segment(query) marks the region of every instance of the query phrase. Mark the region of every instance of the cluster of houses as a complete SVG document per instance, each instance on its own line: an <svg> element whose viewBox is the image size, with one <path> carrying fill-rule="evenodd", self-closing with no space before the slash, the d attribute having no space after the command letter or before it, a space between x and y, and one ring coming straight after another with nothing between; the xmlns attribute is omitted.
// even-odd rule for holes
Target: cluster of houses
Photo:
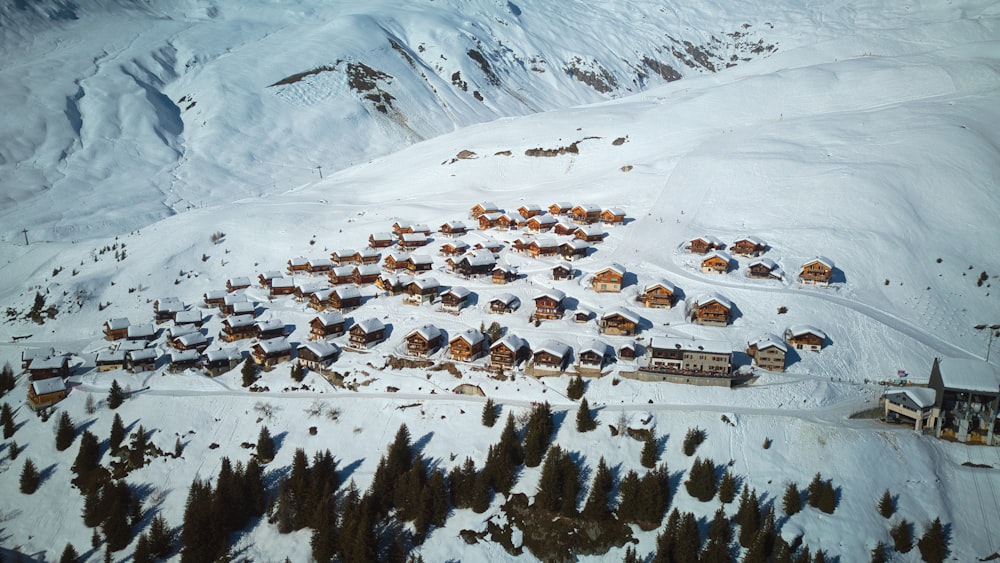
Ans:
<svg viewBox="0 0 1000 563"><path fill-rule="evenodd" d="M784 275L777 263L769 258L763 256L769 248L766 242L757 237L747 236L735 241L727 248L726 244L716 237L709 235L704 235L688 240L685 247L692 253L704 256L700 264L700 269L703 273L716 274L725 274L732 270L735 264L734 255L752 259L747 266L746 275L751 278L764 279L783 279ZM829 285L833 276L835 265L831 259L818 255L802 264L798 274L799 281L806 284L821 285Z"/></svg>

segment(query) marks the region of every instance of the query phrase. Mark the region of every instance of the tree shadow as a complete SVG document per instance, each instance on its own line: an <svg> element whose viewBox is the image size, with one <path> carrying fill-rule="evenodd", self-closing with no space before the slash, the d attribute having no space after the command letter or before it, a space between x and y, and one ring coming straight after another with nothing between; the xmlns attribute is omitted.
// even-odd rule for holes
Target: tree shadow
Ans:
<svg viewBox="0 0 1000 563"><path fill-rule="evenodd" d="M55 474L58 464L54 463L45 468L39 473L39 477L38 486L39 488Z"/></svg>
<svg viewBox="0 0 1000 563"><path fill-rule="evenodd" d="M74 434L74 440L82 436L84 432L88 430L96 423L97 419L96 418L92 418L76 426Z"/></svg>
<svg viewBox="0 0 1000 563"><path fill-rule="evenodd" d="M415 453L422 452L432 438L434 434L433 432L428 432L412 443L411 447L411 451Z"/></svg>
<svg viewBox="0 0 1000 563"><path fill-rule="evenodd" d="M581 452L575 451L565 451L565 453L576 466L578 470L577 482L578 480L577 495L574 507L580 507L584 503L589 492L589 487L594 471L587 463L587 458Z"/></svg>
<svg viewBox="0 0 1000 563"><path fill-rule="evenodd" d="M266 490L273 490L279 482L290 474L291 470L291 466L285 466L270 468L264 466L263 482Z"/></svg>
<svg viewBox="0 0 1000 563"><path fill-rule="evenodd" d="M558 410L552 412L552 416L553 428L552 437L553 439L557 436L565 421L568 415L568 410Z"/></svg>
<svg viewBox="0 0 1000 563"><path fill-rule="evenodd" d="M670 435L668 434L664 434L656 438L657 454L658 459L664 454L666 450L666 445L669 439Z"/></svg>
<svg viewBox="0 0 1000 563"><path fill-rule="evenodd" d="M683 470L678 470L669 475L668 480L668 488L669 494L668 498L675 499L678 490L682 483L685 473Z"/></svg>
<svg viewBox="0 0 1000 563"><path fill-rule="evenodd" d="M279 452L286 439L288 435L288 431L283 431L271 437L274 443L274 447L275 455Z"/></svg>

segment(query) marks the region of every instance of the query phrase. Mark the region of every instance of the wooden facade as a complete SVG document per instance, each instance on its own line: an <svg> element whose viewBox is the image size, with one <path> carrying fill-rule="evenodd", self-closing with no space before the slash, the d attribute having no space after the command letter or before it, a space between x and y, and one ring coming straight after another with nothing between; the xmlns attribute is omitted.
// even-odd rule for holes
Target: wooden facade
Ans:
<svg viewBox="0 0 1000 563"><path fill-rule="evenodd" d="M206 374L214 377L230 371L236 367L242 360L242 354L237 348L230 347L218 350L212 350L205 353L203 365Z"/></svg>
<svg viewBox="0 0 1000 563"><path fill-rule="evenodd" d="M384 248L391 247L395 242L395 240L391 233L383 232L369 234L369 246L372 248Z"/></svg>
<svg viewBox="0 0 1000 563"><path fill-rule="evenodd" d="M463 308L467 306L473 293L464 287L452 287L441 294L441 299L442 309L447 312L458 312Z"/></svg>
<svg viewBox="0 0 1000 563"><path fill-rule="evenodd" d="M316 340L339 336L344 333L346 321L340 313L332 312L334 313L322 313L310 320L310 339Z"/></svg>
<svg viewBox="0 0 1000 563"><path fill-rule="evenodd" d="M703 296L693 303L690 314L693 322L697 324L711 326L726 326L729 321L729 317L732 306L730 301L720 296L714 295Z"/></svg>
<svg viewBox="0 0 1000 563"><path fill-rule="evenodd" d="M553 228L557 222L555 218L551 215L545 214L547 215L536 215L529 218L526 223L527 228L530 232L537 233L547 232Z"/></svg>
<svg viewBox="0 0 1000 563"><path fill-rule="evenodd" d="M646 286L639 298L645 307L650 308L655 308L670 309L673 305L676 288L672 283L662 281Z"/></svg>
<svg viewBox="0 0 1000 563"><path fill-rule="evenodd" d="M527 246L527 250L530 256L536 258L550 256L555 256L559 250L559 245L554 239L537 239L530 242Z"/></svg>
<svg viewBox="0 0 1000 563"><path fill-rule="evenodd" d="M599 222L601 218L601 208L595 205L589 204L575 205L570 211L569 215L574 222L580 224L593 224Z"/></svg>
<svg viewBox="0 0 1000 563"><path fill-rule="evenodd" d="M498 221L502 215L502 213L496 212L492 212L481 215L477 217L479 230L486 230L498 227Z"/></svg>
<svg viewBox="0 0 1000 563"><path fill-rule="evenodd" d="M596 272L591 280L591 288L597 292L612 292L616 293L621 292L623 285L626 272L624 267L618 264L614 264Z"/></svg>
<svg viewBox="0 0 1000 563"><path fill-rule="evenodd" d="M456 257L460 256L469 250L469 245L463 241L459 240L454 241L450 241L443 244L440 248L441 253L446 256Z"/></svg>
<svg viewBox="0 0 1000 563"><path fill-rule="evenodd" d="M341 352L340 348L336 344L324 341L315 341L305 343L299 346L297 350L297 362L302 366L308 369L321 373L325 373L331 365L339 359Z"/></svg>
<svg viewBox="0 0 1000 563"><path fill-rule="evenodd" d="M446 237L454 237L461 236L467 233L468 229L464 222L454 221L442 224L439 228L439 232Z"/></svg>
<svg viewBox="0 0 1000 563"><path fill-rule="evenodd" d="M423 358L430 356L441 345L442 335L441 331L433 325L428 324L413 330L404 337L407 353L408 355Z"/></svg>
<svg viewBox="0 0 1000 563"><path fill-rule="evenodd" d="M400 239L398 245L404 250L410 250L425 246L431 241L424 233L405 233L400 236Z"/></svg>
<svg viewBox="0 0 1000 563"><path fill-rule="evenodd" d="M620 335L631 336L637 334L639 330L640 317L629 311L621 309L611 311L601 316L599 323L599 329L601 333L613 335Z"/></svg>
<svg viewBox="0 0 1000 563"><path fill-rule="evenodd" d="M374 284L379 278L381 274L380 268L375 264L364 264L362 265L355 266L352 272L351 280L355 285L362 286Z"/></svg>
<svg viewBox="0 0 1000 563"><path fill-rule="evenodd" d="M607 225L619 225L624 224L626 216L625 212L617 208L611 208L605 209L601 212L601 222Z"/></svg>
<svg viewBox="0 0 1000 563"><path fill-rule="evenodd" d="M513 335L507 335L491 345L490 350L490 366L495 369L499 369L503 370L512 369L523 362L527 361L531 357L531 352L527 342L520 338Z"/></svg>
<svg viewBox="0 0 1000 563"><path fill-rule="evenodd" d="M781 279L781 274L777 264L773 261L767 258L759 258L749 263L747 270L747 276L751 278L764 279Z"/></svg>
<svg viewBox="0 0 1000 563"><path fill-rule="evenodd" d="M473 206L470 211L473 218L478 218L484 214L495 213L499 213L501 210L493 202L481 202Z"/></svg>
<svg viewBox="0 0 1000 563"><path fill-rule="evenodd" d="M292 349L288 341L282 337L259 341L252 347L251 354L255 363L264 367L270 367L290 360L292 356Z"/></svg>
<svg viewBox="0 0 1000 563"><path fill-rule="evenodd" d="M516 267L499 264L494 267L491 274L492 282L494 284L503 284L510 283L516 280L518 276L518 271Z"/></svg>
<svg viewBox="0 0 1000 563"><path fill-rule="evenodd" d="M485 344L485 337L478 330L469 329L451 338L449 342L449 349L450 357L454 360L467 362L476 360L483 355Z"/></svg>
<svg viewBox="0 0 1000 563"><path fill-rule="evenodd" d="M734 242L729 248L732 253L738 255L746 257L758 257L766 251L767 245L764 241L755 237L744 237Z"/></svg>
<svg viewBox="0 0 1000 563"><path fill-rule="evenodd" d="M702 273L725 274L729 269L731 258L727 253L720 251L713 251L702 260L700 267Z"/></svg>
<svg viewBox="0 0 1000 563"><path fill-rule="evenodd" d="M110 319L104 323L103 330L105 339L109 341L114 341L124 339L127 337L128 329L130 323L127 318L117 318L113 319Z"/></svg>
<svg viewBox="0 0 1000 563"><path fill-rule="evenodd" d="M562 371L566 366L569 360L571 351L570 347L560 342L553 340L549 340L542 343L542 345L533 352L533 367L536 369Z"/></svg>
<svg viewBox="0 0 1000 563"><path fill-rule="evenodd" d="M333 290L329 297L328 308L341 312L346 312L361 306L362 300L362 296L358 289L352 286L346 287L339 287Z"/></svg>
<svg viewBox="0 0 1000 563"><path fill-rule="evenodd" d="M587 257L591 248L590 243L577 239L572 240L561 243L559 248L560 254L564 259L572 261L581 258Z"/></svg>
<svg viewBox="0 0 1000 563"><path fill-rule="evenodd" d="M243 289L248 289L251 285L250 278L241 276L239 277L230 278L227 282L226 285L227 292L231 293Z"/></svg>
<svg viewBox="0 0 1000 563"><path fill-rule="evenodd" d="M650 340L648 346L649 363L646 369L657 372L714 377L727 377L731 375L733 350L729 342L674 338L662 338L658 337Z"/></svg>
<svg viewBox="0 0 1000 563"><path fill-rule="evenodd" d="M218 308L223 304L228 292L223 290L214 290L203 293L203 302L207 308Z"/></svg>
<svg viewBox="0 0 1000 563"><path fill-rule="evenodd" d="M566 202L558 202L551 204L548 208L549 213L554 216L565 215L570 213L573 207L572 203Z"/></svg>
<svg viewBox="0 0 1000 563"><path fill-rule="evenodd" d="M256 329L253 315L235 315L230 316L223 320L222 332L218 336L223 340L229 342L255 337Z"/></svg>
<svg viewBox="0 0 1000 563"><path fill-rule="evenodd" d="M831 281L834 265L831 260L822 257L818 257L803 264L799 276L800 280L804 283L820 285L828 285Z"/></svg>
<svg viewBox="0 0 1000 563"><path fill-rule="evenodd" d="M719 239L713 236L702 236L691 239L688 244L688 250L692 253L704 255L711 251L723 249L725 246Z"/></svg>
<svg viewBox="0 0 1000 563"><path fill-rule="evenodd" d="M564 303L565 295L562 291L553 289L544 292L538 295L534 298L535 306L535 311L533 315L533 319L555 320L563 318L564 312Z"/></svg>
<svg viewBox="0 0 1000 563"><path fill-rule="evenodd" d="M464 256L454 263L453 269L455 273L467 277L472 277L491 276L496 265L496 260L491 252L487 251L478 251L472 254Z"/></svg>
<svg viewBox="0 0 1000 563"><path fill-rule="evenodd" d="M776 372L783 372L785 369L785 360L787 351L787 347L784 343L777 339L767 338L763 338L755 342L749 343L745 353L753 359L755 365L763 369Z"/></svg>
<svg viewBox="0 0 1000 563"><path fill-rule="evenodd" d="M493 298L489 303L490 312L498 314L506 314L516 311L520 304L520 300L514 295L507 293L503 293Z"/></svg>
<svg viewBox="0 0 1000 563"><path fill-rule="evenodd" d="M551 271L552 280L567 280L573 278L573 268L569 264L563 263L559 263L554 266Z"/></svg>
<svg viewBox="0 0 1000 563"><path fill-rule="evenodd" d="M586 226L577 228L573 233L574 239L590 243L599 243L603 241L606 235L606 234L600 227L596 226Z"/></svg>
<svg viewBox="0 0 1000 563"><path fill-rule="evenodd" d="M289 278L281 277L282 278L277 278L270 281L269 292L269 297L274 297L288 295L294 295L296 287L293 278Z"/></svg>
<svg viewBox="0 0 1000 563"><path fill-rule="evenodd" d="M516 210L520 215L526 219L532 218L541 214L542 210L540 206L536 204L523 204Z"/></svg>
<svg viewBox="0 0 1000 563"><path fill-rule="evenodd" d="M289 274L304 273L308 272L309 267L307 258L302 257L295 257L287 261L287 266L286 270Z"/></svg>
<svg viewBox="0 0 1000 563"><path fill-rule="evenodd" d="M64 382L61 378L52 378L35 381L31 381L28 386L27 399L29 405L34 411L48 407L57 403L66 397L68 392Z"/></svg>
<svg viewBox="0 0 1000 563"><path fill-rule="evenodd" d="M342 266L338 266L330 270L327 275L331 285L341 285L353 283L354 270L356 266L350 265L346 265Z"/></svg>
<svg viewBox="0 0 1000 563"><path fill-rule="evenodd" d="M255 331L254 337L261 340L266 340L283 337L285 334L285 324L279 319L272 318L264 321L259 321L254 325Z"/></svg>
<svg viewBox="0 0 1000 563"><path fill-rule="evenodd" d="M386 328L384 324L377 319L372 318L359 322L351 327L349 342L352 347L364 349L376 345L384 340Z"/></svg>
<svg viewBox="0 0 1000 563"><path fill-rule="evenodd" d="M805 350L817 352L821 350L827 337L825 333L819 329L808 325L800 325L787 328L785 332L785 341L796 350Z"/></svg>

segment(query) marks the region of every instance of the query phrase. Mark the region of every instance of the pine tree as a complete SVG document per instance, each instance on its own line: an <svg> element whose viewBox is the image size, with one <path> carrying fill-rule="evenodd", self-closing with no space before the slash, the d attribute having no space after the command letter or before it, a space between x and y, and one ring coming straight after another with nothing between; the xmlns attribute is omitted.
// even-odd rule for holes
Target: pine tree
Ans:
<svg viewBox="0 0 1000 563"><path fill-rule="evenodd" d="M9 458L12 461L16 460L20 452L20 448L16 440L12 440L8 448Z"/></svg>
<svg viewBox="0 0 1000 563"><path fill-rule="evenodd" d="M585 390L585 386L581 376L578 374L576 377L571 379L567 387L567 397L573 400L579 400L583 395Z"/></svg>
<svg viewBox="0 0 1000 563"><path fill-rule="evenodd" d="M701 460L700 458L696 458L689 473L689 477L684 483L687 492L693 497L703 502L707 502L714 498L717 491L717 485L714 462L709 459Z"/></svg>
<svg viewBox="0 0 1000 563"><path fill-rule="evenodd" d="M128 459L129 465L133 468L137 468L142 467L145 463L145 456L148 443L147 432L143 425L140 424L133 436L132 442L129 450Z"/></svg>
<svg viewBox="0 0 1000 563"><path fill-rule="evenodd" d="M786 488L782 501L782 509L786 515L791 516L799 512L802 507L801 495L795 483L789 483Z"/></svg>
<svg viewBox="0 0 1000 563"><path fill-rule="evenodd" d="M658 527L670 502L669 493L669 474L665 463L656 468L646 472L639 482L638 506L637 519L643 529L653 529Z"/></svg>
<svg viewBox="0 0 1000 563"><path fill-rule="evenodd" d="M16 430L16 425L14 419L12 410L9 404L3 403L0 407L0 423L3 427L3 438L7 439L13 436Z"/></svg>
<svg viewBox="0 0 1000 563"><path fill-rule="evenodd" d="M475 512L480 514L484 512L488 509L491 498L488 481L482 472L477 472L472 482L471 500L470 507Z"/></svg>
<svg viewBox="0 0 1000 563"><path fill-rule="evenodd" d="M696 427L688 430L683 441L683 453L688 456L693 456L696 451L698 446L703 443L706 437L706 431Z"/></svg>
<svg viewBox="0 0 1000 563"><path fill-rule="evenodd" d="M622 563L640 563L640 560L638 556L634 547L630 546L626 547L626 552L622 561Z"/></svg>
<svg viewBox="0 0 1000 563"><path fill-rule="evenodd" d="M824 484L821 477L821 475L818 471L808 486L807 492L808 494L808 501L809 505L818 509L821 503L821 498L823 494Z"/></svg>
<svg viewBox="0 0 1000 563"><path fill-rule="evenodd" d="M108 393L107 402L108 407L113 410L122 405L125 399L125 393L115 378L112 383Z"/></svg>
<svg viewBox="0 0 1000 563"><path fill-rule="evenodd" d="M85 475L97 468L99 464L100 450L99 443L96 436L88 430L85 430L82 435L80 444L77 456L71 468L73 472L80 476Z"/></svg>
<svg viewBox="0 0 1000 563"><path fill-rule="evenodd" d="M99 547L101 543L101 539L97 529L94 529L91 538L91 545L93 550L96 551Z"/></svg>
<svg viewBox="0 0 1000 563"><path fill-rule="evenodd" d="M887 559L886 552L886 547L883 542L879 541L877 545L872 549L871 554L870 563L886 563Z"/></svg>
<svg viewBox="0 0 1000 563"><path fill-rule="evenodd" d="M803 546L798 552L793 559L792 558L793 563L811 563L812 559L810 550L808 546Z"/></svg>
<svg viewBox="0 0 1000 563"><path fill-rule="evenodd" d="M132 563L154 563L154 558L150 549L149 540L147 534L140 534L137 541L133 557Z"/></svg>
<svg viewBox="0 0 1000 563"><path fill-rule="evenodd" d="M831 480L824 481L820 490L820 497L818 507L823 513L831 514L835 512L837 505L837 498L836 491Z"/></svg>
<svg viewBox="0 0 1000 563"><path fill-rule="evenodd" d="M106 542L106 548L110 553L124 549L131 542L131 529L129 523L129 515L133 501L131 491L125 482L121 481L107 485L104 489L104 504L106 508L105 517L101 523L101 530Z"/></svg>
<svg viewBox="0 0 1000 563"><path fill-rule="evenodd" d="M110 452L114 455L122 444L125 436L125 428L120 416L116 413L114 417L110 431L109 440L109 446Z"/></svg>
<svg viewBox="0 0 1000 563"><path fill-rule="evenodd" d="M658 445L656 439L650 434L645 440L641 455L641 465L647 468L651 468L655 467L658 460Z"/></svg>
<svg viewBox="0 0 1000 563"><path fill-rule="evenodd" d="M590 409L586 397L583 397L578 409L576 419L576 428L579 433L588 432L596 429L597 424Z"/></svg>
<svg viewBox="0 0 1000 563"><path fill-rule="evenodd" d="M820 549L815 552L812 563L826 563L826 559L825 552Z"/></svg>
<svg viewBox="0 0 1000 563"><path fill-rule="evenodd" d="M75 426L67 411L62 411L57 424L57 428L55 438L55 443L57 451L63 451L69 448L75 439Z"/></svg>
<svg viewBox="0 0 1000 563"><path fill-rule="evenodd" d="M640 481L638 475L634 470L630 470L622 479L619 486L618 502L616 512L618 519L624 522L634 522L638 520L639 510L639 489Z"/></svg>
<svg viewBox="0 0 1000 563"><path fill-rule="evenodd" d="M730 504L735 498L737 482L730 469L726 469L723 474L719 484L718 493L719 500L724 504Z"/></svg>
<svg viewBox="0 0 1000 563"><path fill-rule="evenodd" d="M609 497L614 485L613 475L607 466L603 455L599 461L583 510L581 514L585 518L592 521L602 521L610 518L611 514L609 507Z"/></svg>
<svg viewBox="0 0 1000 563"><path fill-rule="evenodd" d="M912 536L911 525L906 519L902 519L898 524L891 529L890 534L893 539L895 550L901 553L908 553L912 548Z"/></svg>
<svg viewBox="0 0 1000 563"><path fill-rule="evenodd" d="M444 527L451 508L449 504L449 493L447 489L446 481L444 472L440 470L435 470L431 474L428 480L425 490L429 499L428 504L430 508L429 514L431 525L438 527Z"/></svg>
<svg viewBox="0 0 1000 563"><path fill-rule="evenodd" d="M246 361L244 363L241 371L243 387L250 387L257 379L257 366L254 362L252 355L247 357Z"/></svg>
<svg viewBox="0 0 1000 563"><path fill-rule="evenodd" d="M293 364L290 370L290 375L293 380L300 383L304 380L305 376L305 370L301 364L295 363L297 364Z"/></svg>
<svg viewBox="0 0 1000 563"><path fill-rule="evenodd" d="M211 509L213 492L210 484L196 479L191 486L185 507L181 537L181 563L198 563L215 560L225 547L225 537L218 533Z"/></svg>
<svg viewBox="0 0 1000 563"><path fill-rule="evenodd" d="M880 515L887 519L894 515L895 509L892 497L888 489L887 488L884 492L877 505L877 509Z"/></svg>
<svg viewBox="0 0 1000 563"><path fill-rule="evenodd" d="M275 455L275 444L267 426L262 426L258 438L256 448L257 458L260 462L265 464L273 460Z"/></svg>
<svg viewBox="0 0 1000 563"><path fill-rule="evenodd" d="M59 563L78 563L79 556L73 545L69 543L67 543L62 553L60 558Z"/></svg>
<svg viewBox="0 0 1000 563"><path fill-rule="evenodd" d="M690 512L686 512L681 517L674 541L674 560L678 562L693 562L698 561L698 557L701 549L701 541L698 526L694 514Z"/></svg>
<svg viewBox="0 0 1000 563"><path fill-rule="evenodd" d="M313 560L319 563L331 563L336 556L338 543L336 523L337 517L334 499L330 496L320 500L317 509L310 543Z"/></svg>
<svg viewBox="0 0 1000 563"><path fill-rule="evenodd" d="M102 495L102 488L98 485L90 488L85 494L82 516L85 526L92 528L98 527L105 516L104 505Z"/></svg>
<svg viewBox="0 0 1000 563"><path fill-rule="evenodd" d="M740 525L739 538L739 542L742 547L750 547L754 541L760 528L761 521L761 517L758 497L755 489L748 492L747 486L744 486L741 496L738 511L736 517L736 522Z"/></svg>
<svg viewBox="0 0 1000 563"><path fill-rule="evenodd" d="M484 405L482 410L481 421L484 426L489 427L493 427L498 419L498 414L495 402L491 399L488 398Z"/></svg>
<svg viewBox="0 0 1000 563"><path fill-rule="evenodd" d="M724 511L720 506L709 525L707 541L699 559L700 563L731 563L732 559L730 553L732 536L732 532L729 520L726 516Z"/></svg>
<svg viewBox="0 0 1000 563"><path fill-rule="evenodd" d="M10 391L14 389L16 382L13 371L9 363L5 363L0 373L0 397L5 396Z"/></svg>
<svg viewBox="0 0 1000 563"><path fill-rule="evenodd" d="M174 458L180 458L183 454L184 449L184 445L180 438L181 437L177 437L175 441L174 450Z"/></svg>
<svg viewBox="0 0 1000 563"><path fill-rule="evenodd" d="M150 553L153 557L160 558L166 558L174 551L174 534L165 520L162 515L157 514L152 520L149 527L147 535Z"/></svg>
<svg viewBox="0 0 1000 563"><path fill-rule="evenodd" d="M40 482L40 475L34 463L30 458L26 458L20 476L20 491L24 494L31 495L38 489Z"/></svg>
<svg viewBox="0 0 1000 563"><path fill-rule="evenodd" d="M678 563L674 557L674 549L676 540L677 530L680 524L680 514L675 507L671 512L667 519L667 523L664 528L657 537L656 548L653 561L656 563Z"/></svg>
<svg viewBox="0 0 1000 563"><path fill-rule="evenodd" d="M918 541L917 545L923 560L928 563L941 563L944 561L948 551L946 534L939 518L935 518Z"/></svg>
<svg viewBox="0 0 1000 563"><path fill-rule="evenodd" d="M554 427L550 405L546 402L541 404L536 404L530 413L524 440L524 464L529 467L537 467L541 462L549 443Z"/></svg>

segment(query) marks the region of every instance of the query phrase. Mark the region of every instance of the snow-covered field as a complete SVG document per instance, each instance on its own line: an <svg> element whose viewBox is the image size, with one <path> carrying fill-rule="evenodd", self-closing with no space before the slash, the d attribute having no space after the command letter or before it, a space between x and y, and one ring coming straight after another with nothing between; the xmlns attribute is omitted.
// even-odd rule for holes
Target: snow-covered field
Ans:
<svg viewBox="0 0 1000 563"><path fill-rule="evenodd" d="M985 358L987 340L973 325L998 322L1000 178L1000 6L989 2L799 6L720 1L699 11L643 2L555 11L545 3L445 2L402 10L377 1L362 9L339 4L268 7L189 2L162 12L96 2L75 20L49 22L9 7L2 14L28 32L5 34L0 87L14 109L0 118L1 302L20 317L0 324L0 361L18 365L23 348L50 346L77 357L70 396L58 406L103 438L114 412L84 413L85 397L103 398L113 378L139 392L119 410L126 424L143 424L165 450L180 436L187 444L182 460L157 460L128 478L162 492L146 502L178 526L191 479L214 476L222 456L247 459L239 443L256 441L259 402L273 405L272 433L282 433L274 474L288 466L295 447L332 450L344 477L364 488L399 424L405 422L426 458L447 469L471 455L480 464L501 430L479 425L482 398L454 395L452 388L470 382L515 414L544 399L565 415L553 440L593 466L601 455L622 474L638 466L641 442L609 436L607 425L653 416L671 474L689 468L679 444L689 426L709 432L699 454L732 465L748 484L778 503L788 481L804 487L818 470L843 491L832 517L809 509L783 522L782 534L850 561L863 561L878 540L892 543L873 503L886 487L899 496L899 512L921 529L936 516L951 526L953 559L965 562L1000 550L992 523L1000 518L997 470L961 466L967 461L1000 467L998 450L951 444L847 415L874 405L881 388L869 383L905 372L925 381L934 357ZM416 253L433 256L436 280L475 291L476 302L456 316L363 288L366 303L347 318L379 318L393 327L388 340L366 353L346 351L334 368L364 386L352 393L308 374L308 391L291 391L288 363L263 375L268 393L247 393L237 370L211 380L195 372L131 374L93 370L106 319L152 320L153 300L174 295L196 309L204 292L224 288L227 278L283 269L288 259L365 246L370 233L389 231L395 221L438 225L468 218L471 205L490 200L505 209L564 201L622 208L630 219L574 265L580 277L553 283L548 274L555 261L502 250L499 261L519 267L523 277L509 286L459 278L446 269L441 236ZM575 432L575 404L565 396L568 377L498 381L473 365L460 365L461 379L445 371L382 369L411 329L432 322L449 336L496 321L534 346L551 337L578 349L595 337L617 346L633 339L599 335L594 320L529 322L534 294L550 286L566 291L572 308L601 312L624 306L643 317L641 339L665 335L728 341L740 352L748 342L798 323L816 325L830 337L821 353L796 353L784 374L766 374L739 389L644 383L617 376L636 364L620 360L586 387L601 424L593 435ZM0 545L54 561L68 540L82 552L91 535L79 517L83 499L68 483L76 447L56 453L51 436L56 418L44 424L21 406L15 439L48 474L38 494L17 493L21 461L0 460ZM686 76L599 92L554 67L601 38L593 56L626 84L625 53L654 52L663 32L699 43L744 24L778 50L713 74L671 61ZM730 243L745 234L763 238L786 276L781 282L748 279L746 258L725 276L702 274L683 242L706 233ZM339 59L362 62L396 77L389 87L403 121L382 115L352 94L345 79L320 74L283 88L266 85ZM654 311L634 302L640 287L662 279L675 283L687 299L716 291L733 302L739 314L725 329L690 324L682 307ZM457 534L498 513L499 498L485 515L459 510L418 549L426 561L515 559L494 543L466 544ZM308 534L281 535L264 521L242 535L233 550L254 561L309 560ZM290 342L306 342L313 311L293 299L249 289L262 315L291 325ZM819 254L833 259L839 273L831 287L803 286L794 279L800 264ZM586 275L617 262L635 276L620 295L590 291ZM464 52L476 45L469 32L509 49L491 60L503 80L493 85ZM23 318L38 291L60 312L41 326ZM518 295L523 305L514 315L491 315L487 302L503 291ZM716 507L697 502L679 487L672 505L709 518ZM580 152L547 158L526 156L527 149L563 147L576 141ZM489 230L463 236L470 245L526 235ZM485 105L449 82L459 68L463 77L487 96ZM538 52L553 67L546 73L512 70ZM318 401L341 412L336 422L305 414ZM385 37L409 48L427 77L421 78ZM526 469L514 490L533 493L539 472ZM639 555L655 551L655 533L637 533ZM215 310L205 332L214 339L222 323ZM614 42L624 21L636 22L628 37ZM10 402L21 402L27 383L22 379ZM568 40L566 30L583 27L587 36ZM916 549L897 561L920 560Z"/></svg>

